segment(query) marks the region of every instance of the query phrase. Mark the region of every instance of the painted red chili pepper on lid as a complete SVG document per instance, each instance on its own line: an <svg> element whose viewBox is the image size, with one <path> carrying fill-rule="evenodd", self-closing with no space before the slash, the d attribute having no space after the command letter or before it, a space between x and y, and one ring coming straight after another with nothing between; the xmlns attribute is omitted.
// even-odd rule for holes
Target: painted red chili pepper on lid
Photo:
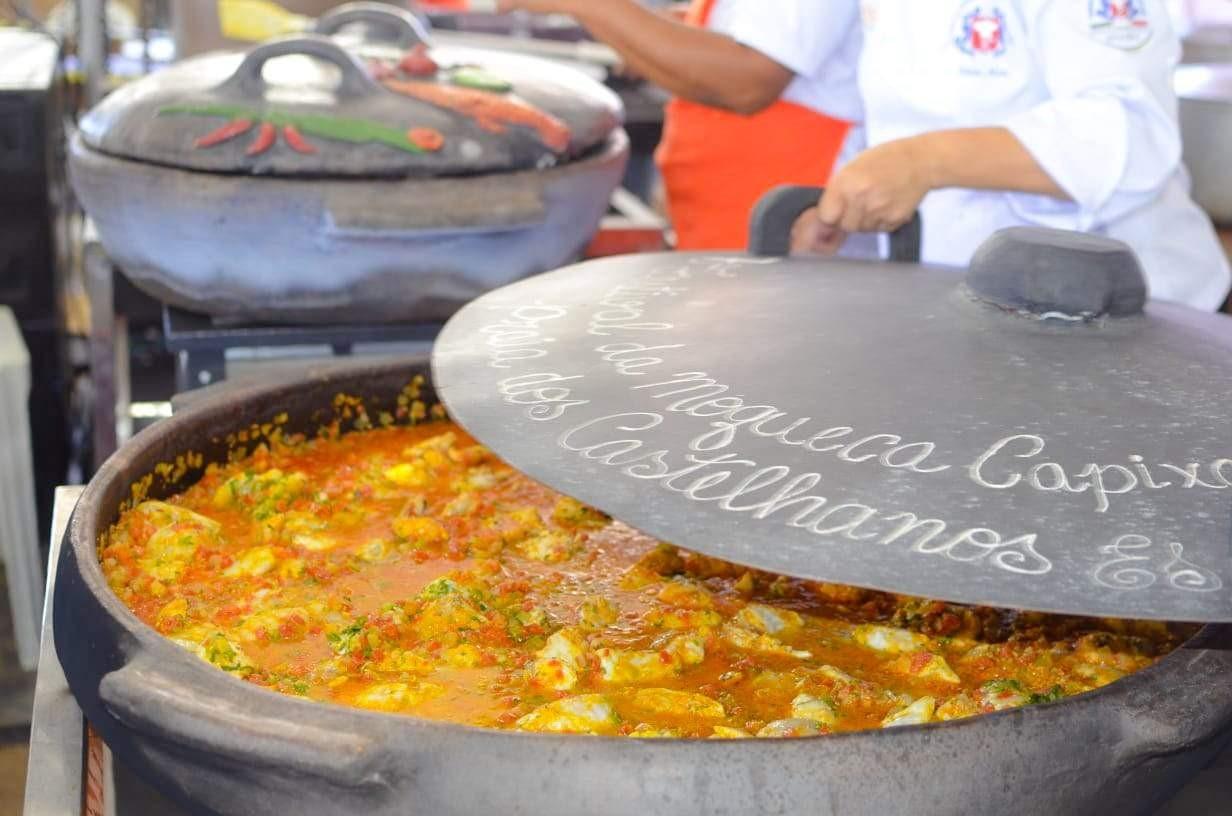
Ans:
<svg viewBox="0 0 1232 816"><path fill-rule="evenodd" d="M409 142L423 150L433 152L440 150L444 145L444 136L437 130L430 128L413 128L408 131L407 136Z"/></svg>
<svg viewBox="0 0 1232 816"><path fill-rule="evenodd" d="M277 133L275 126L272 123L266 122L261 124L256 137L245 152L249 156L253 156L261 154L267 151L274 143L276 139Z"/></svg>
<svg viewBox="0 0 1232 816"><path fill-rule="evenodd" d="M302 154L314 154L318 151L311 143L307 142L296 126L288 124L283 129L283 136L287 144L295 151Z"/></svg>
<svg viewBox="0 0 1232 816"><path fill-rule="evenodd" d="M234 120L213 131L198 138L194 141L193 148L207 148L227 141L245 133L252 127L253 123L250 119L243 118Z"/></svg>

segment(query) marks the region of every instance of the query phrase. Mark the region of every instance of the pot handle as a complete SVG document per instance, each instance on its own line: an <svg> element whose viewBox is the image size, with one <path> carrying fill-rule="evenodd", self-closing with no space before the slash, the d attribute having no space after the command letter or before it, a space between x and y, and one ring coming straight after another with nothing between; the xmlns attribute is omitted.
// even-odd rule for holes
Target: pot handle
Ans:
<svg viewBox="0 0 1232 816"><path fill-rule="evenodd" d="M305 722L297 722L240 711L224 697L190 692L153 665L151 660L139 659L103 676L99 686L100 700L109 715L140 736L162 742L174 741L177 746L231 759L244 765L316 777L343 788L383 787L376 741L365 735L328 730Z"/></svg>
<svg viewBox="0 0 1232 816"><path fill-rule="evenodd" d="M817 203L824 192L824 188L803 186L783 185L774 188L764 194L753 209L750 222L749 253L756 256L786 257L789 253L791 229L798 217ZM922 224L918 211L908 223L890 233L889 261L919 264L921 256Z"/></svg>
<svg viewBox="0 0 1232 816"><path fill-rule="evenodd" d="M1144 682L1136 676L1126 678L1126 694L1136 695L1128 704L1122 704L1113 709L1120 714L1122 732L1115 745L1120 776L1128 777L1142 772L1156 760L1174 758L1186 749L1227 739L1228 728L1232 718L1232 703L1225 692L1213 697L1209 690L1226 687L1232 664L1232 628L1222 624L1208 626L1166 659L1173 664L1171 682L1165 685Z"/></svg>
<svg viewBox="0 0 1232 816"><path fill-rule="evenodd" d="M1121 241L1098 235L1038 227L1009 227L996 232L979 247L970 263L966 286L978 299L1011 312L1078 322L1106 317L1129 317L1143 313L1148 293L1146 280L1139 260L1131 247Z"/></svg>
<svg viewBox="0 0 1232 816"><path fill-rule="evenodd" d="M314 29L318 35L333 35L346 26L358 23L364 23L396 31L396 45L404 49L408 49L418 44L427 44L430 38L427 26L411 12L396 8L385 3L371 2L353 2L342 5L321 16L318 20Z"/></svg>
<svg viewBox="0 0 1232 816"><path fill-rule="evenodd" d="M248 53L233 75L220 86L220 90L237 94L247 99L263 96L267 86L262 72L266 62L277 57L292 55L306 55L331 63L340 69L342 77L337 89L338 96L360 97L382 92L381 88L368 74L364 67L356 57L328 38L316 35L303 35L270 41L258 46Z"/></svg>

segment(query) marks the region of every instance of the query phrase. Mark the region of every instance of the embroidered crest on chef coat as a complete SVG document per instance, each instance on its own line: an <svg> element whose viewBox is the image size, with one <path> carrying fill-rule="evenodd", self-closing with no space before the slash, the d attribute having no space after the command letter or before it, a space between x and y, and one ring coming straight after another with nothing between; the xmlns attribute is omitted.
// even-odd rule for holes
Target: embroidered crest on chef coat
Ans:
<svg viewBox="0 0 1232 816"><path fill-rule="evenodd" d="M1005 53L1009 42L1007 29L1006 16L998 6L980 3L970 7L961 12L956 27L955 44L964 54L977 57L1000 57Z"/></svg>
<svg viewBox="0 0 1232 816"><path fill-rule="evenodd" d="M1142 47L1150 40L1153 31L1146 8L1145 0L1089 0L1089 24L1092 37L1105 45L1127 50L1132 50Z"/></svg>

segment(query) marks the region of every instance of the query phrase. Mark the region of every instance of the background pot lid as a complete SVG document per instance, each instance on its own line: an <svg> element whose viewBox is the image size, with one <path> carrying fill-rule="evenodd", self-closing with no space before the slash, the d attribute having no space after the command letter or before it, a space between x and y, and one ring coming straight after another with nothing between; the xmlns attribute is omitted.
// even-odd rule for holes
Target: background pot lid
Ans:
<svg viewBox="0 0 1232 816"><path fill-rule="evenodd" d="M266 42L246 54L212 54L190 59L115 91L86 116L80 129L87 146L111 155L206 172L317 176L439 176L497 172L556 165L593 149L621 122L622 110L618 97L578 71L529 57L455 47L434 49L425 44L369 43L347 49L337 40L319 34Z"/></svg>
<svg viewBox="0 0 1232 816"><path fill-rule="evenodd" d="M513 466L662 540L747 565L804 577L955 601L1076 614L1207 621L1232 621L1232 320L1157 302L1143 308L1145 285L1133 253L1117 242L1055 231L1016 229L997 234L978 254L969 272L915 265L697 254L627 256L590 262L520 282L475 300L448 323L434 351L435 384L453 417ZM796 205L777 217L777 238L766 241L767 210L752 234L760 249L783 250L792 218L817 192L796 194Z"/></svg>

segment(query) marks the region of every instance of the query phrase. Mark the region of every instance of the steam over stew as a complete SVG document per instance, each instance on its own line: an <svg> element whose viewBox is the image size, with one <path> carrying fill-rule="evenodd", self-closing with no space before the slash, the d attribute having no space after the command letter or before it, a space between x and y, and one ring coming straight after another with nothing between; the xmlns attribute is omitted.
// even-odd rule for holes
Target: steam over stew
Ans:
<svg viewBox="0 0 1232 816"><path fill-rule="evenodd" d="M432 423L314 439L283 440L235 464L213 467L198 484L168 501L146 501L127 511L100 544L100 559L111 586L142 620L207 662L248 682L315 700L496 728L645 737L772 737L815 734L946 720L1057 699L1101 686L1150 664L1187 634L1155 623L1067 618L954 605L766 574L657 543L513 471L451 423Z"/></svg>

